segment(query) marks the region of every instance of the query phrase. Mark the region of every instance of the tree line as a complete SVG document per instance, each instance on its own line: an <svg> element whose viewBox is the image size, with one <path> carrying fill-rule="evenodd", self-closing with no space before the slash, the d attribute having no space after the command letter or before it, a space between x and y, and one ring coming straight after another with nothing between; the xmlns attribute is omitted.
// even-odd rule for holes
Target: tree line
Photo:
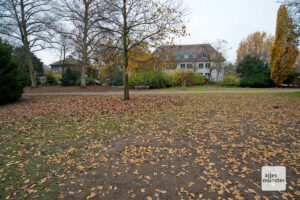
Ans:
<svg viewBox="0 0 300 200"><path fill-rule="evenodd" d="M186 34L186 28L184 24L184 16L188 13L181 0L77 0L7 0L0 0L0 34L11 42L24 48L28 69L31 81L31 87L37 87L37 84L33 61L33 53L48 48L60 48L62 53L62 57L65 57L66 51L71 48L81 61L80 66L80 82L81 87L86 87L86 71L89 66L96 62L101 62L99 52L108 51L113 51L120 55L120 63L123 69L124 99L129 100L128 78L129 72L129 63L132 59L129 51L141 45L146 45L150 48L154 48L161 45L169 45L173 43L174 38L182 36Z"/></svg>
<svg viewBox="0 0 300 200"><path fill-rule="evenodd" d="M282 1L283 5L280 6L277 14L276 31L275 36L269 35L265 32L256 32L250 35L241 41L237 50L237 59L236 57L237 64L236 71L239 75L241 77L240 84L242 86L265 87L275 85L288 84L292 81L287 79L291 77L299 78L300 73L296 68L294 70L296 58L299 53L298 47L299 43L299 19L294 16L299 16L299 10L295 12L294 7L300 5L294 1L289 0L287 1Z"/></svg>

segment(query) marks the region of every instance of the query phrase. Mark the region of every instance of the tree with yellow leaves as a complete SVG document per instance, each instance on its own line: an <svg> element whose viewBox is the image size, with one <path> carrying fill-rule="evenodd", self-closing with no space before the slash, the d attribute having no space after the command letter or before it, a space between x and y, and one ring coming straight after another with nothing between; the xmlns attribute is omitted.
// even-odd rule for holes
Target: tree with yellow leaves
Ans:
<svg viewBox="0 0 300 200"><path fill-rule="evenodd" d="M297 43L297 39L296 35L294 31L294 26L292 21L288 14L286 7L283 5L281 5L278 11L277 16L277 21L275 39L271 49L269 64L271 68L271 78L276 85L282 84L284 80L285 80L295 64L296 58L298 54Z"/></svg>
<svg viewBox="0 0 300 200"><path fill-rule="evenodd" d="M152 48L155 48L164 44L174 43L175 38L186 35L186 28L184 24L184 18L187 12L182 1L180 0L121 0L102 0L97 13L101 14L99 25L100 30L103 30L106 35L108 33L113 35L116 40L114 48L121 52L122 61L121 61L123 70L124 100L129 100L129 87L128 80L130 72L130 68L129 64L130 58L129 54L134 48L139 46L143 43Z"/></svg>
<svg viewBox="0 0 300 200"><path fill-rule="evenodd" d="M153 57L148 47L149 46L144 43L142 43L137 46L133 47L128 53L129 58L128 71L129 72L152 71L152 62Z"/></svg>
<svg viewBox="0 0 300 200"><path fill-rule="evenodd" d="M273 36L269 35L265 32L258 32L258 31L254 33L249 35L244 39L240 42L239 47L237 51L237 63L239 63L243 60L245 56L249 55L254 56L264 61L268 61L270 48L273 42L274 38Z"/></svg>

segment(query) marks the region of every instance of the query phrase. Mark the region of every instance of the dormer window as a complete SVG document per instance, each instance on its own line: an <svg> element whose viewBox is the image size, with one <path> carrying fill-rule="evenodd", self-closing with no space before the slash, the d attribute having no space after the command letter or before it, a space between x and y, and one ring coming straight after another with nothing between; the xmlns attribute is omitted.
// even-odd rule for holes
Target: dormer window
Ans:
<svg viewBox="0 0 300 200"><path fill-rule="evenodd" d="M175 55L177 59L180 59L180 52L175 52Z"/></svg>
<svg viewBox="0 0 300 200"><path fill-rule="evenodd" d="M202 58L207 58L208 56L208 55L207 51L203 51L202 54Z"/></svg>
<svg viewBox="0 0 300 200"><path fill-rule="evenodd" d="M189 58L189 54L190 53L186 52L184 54L184 59L188 59Z"/></svg>
<svg viewBox="0 0 300 200"><path fill-rule="evenodd" d="M193 52L192 55L193 58L197 58L197 52Z"/></svg>

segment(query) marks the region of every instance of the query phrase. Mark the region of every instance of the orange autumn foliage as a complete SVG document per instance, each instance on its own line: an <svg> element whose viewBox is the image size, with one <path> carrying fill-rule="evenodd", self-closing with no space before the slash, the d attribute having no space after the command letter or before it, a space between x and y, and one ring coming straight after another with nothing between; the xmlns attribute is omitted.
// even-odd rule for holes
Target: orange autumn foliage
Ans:
<svg viewBox="0 0 300 200"><path fill-rule="evenodd" d="M269 54L270 48L274 39L274 37L270 35L269 35L265 32L258 32L258 31L254 33L249 35L244 39L240 42L239 47L237 51L237 63L238 63L247 55L255 56L256 57L266 62L269 58Z"/></svg>
<svg viewBox="0 0 300 200"><path fill-rule="evenodd" d="M276 30L275 39L271 49L269 64L271 68L271 78L276 85L282 84L284 80L285 80L292 69L295 63L298 52L297 46L296 35L294 32L294 26L291 19L288 15L288 13L285 6L283 5L278 9Z"/></svg>

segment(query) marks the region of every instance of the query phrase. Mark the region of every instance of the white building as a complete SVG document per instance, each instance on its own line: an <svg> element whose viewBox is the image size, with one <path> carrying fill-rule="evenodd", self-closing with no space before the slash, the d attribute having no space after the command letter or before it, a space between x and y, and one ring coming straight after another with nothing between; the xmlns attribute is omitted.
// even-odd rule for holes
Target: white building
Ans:
<svg viewBox="0 0 300 200"><path fill-rule="evenodd" d="M165 47L161 47L156 50L156 53L160 54L163 60L170 60L173 66L172 69L185 70L191 70L195 71L200 74L209 78L214 81L218 81L221 80L224 74L224 70L220 65L225 62L224 57L215 50L211 45L207 44L196 44L194 45L181 45L169 47L169 46Z"/></svg>

